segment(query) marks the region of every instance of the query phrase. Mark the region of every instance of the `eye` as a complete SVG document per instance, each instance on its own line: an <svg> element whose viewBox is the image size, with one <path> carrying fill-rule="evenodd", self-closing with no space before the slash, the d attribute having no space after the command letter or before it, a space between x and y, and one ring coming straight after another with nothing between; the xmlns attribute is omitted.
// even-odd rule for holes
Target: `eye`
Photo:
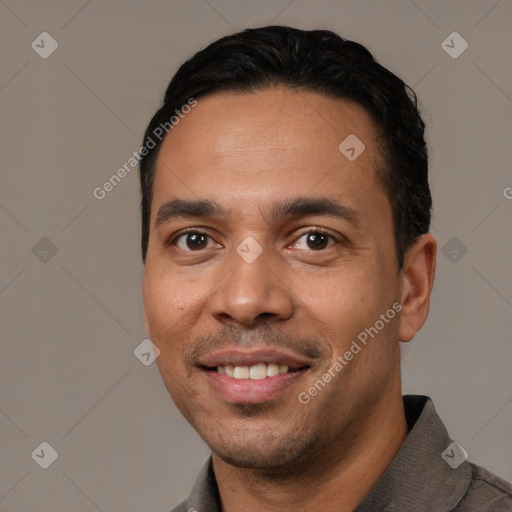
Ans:
<svg viewBox="0 0 512 512"><path fill-rule="evenodd" d="M202 232L196 231L190 231L181 234L172 240L171 245L174 245L180 249L186 251L199 251L203 249L209 248L216 243L206 234Z"/></svg>
<svg viewBox="0 0 512 512"><path fill-rule="evenodd" d="M314 230L303 234L295 243L294 246L299 249L302 249L318 251L325 249L331 246L338 241L331 235L322 231L318 230Z"/></svg>

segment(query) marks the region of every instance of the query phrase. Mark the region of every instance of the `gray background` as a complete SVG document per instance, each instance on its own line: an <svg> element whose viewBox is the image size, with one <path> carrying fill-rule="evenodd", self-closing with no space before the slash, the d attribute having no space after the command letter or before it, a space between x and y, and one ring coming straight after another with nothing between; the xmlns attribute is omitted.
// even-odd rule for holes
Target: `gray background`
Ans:
<svg viewBox="0 0 512 512"><path fill-rule="evenodd" d="M139 248L138 185L135 169L102 200L94 199L92 191L103 184L140 146L144 129L179 63L216 38L246 27L286 23L305 29L328 28L368 46L378 59L414 87L423 105L431 150L431 180L435 203L433 231L439 243L437 278L429 321L413 342L403 347L404 392L431 395L453 438L469 452L471 459L512 481L512 347L510 342L512 321L511 214L511 171L512 70L510 62L512 1L300 0L85 1L0 0L0 98L2 170L0 196L1 258L0 297L2 337L0 360L0 511L5 512L166 511L186 493L207 449L175 410L154 365L144 366L132 353L145 337L140 286L142 271ZM42 469L30 455L45 440L58 452L58 459L47 469ZM440 44L455 30L470 44L464 53L454 60ZM33 40L48 51L49 44L37 36L47 30L60 46L45 60L30 47ZM461 42L447 42L458 51Z"/></svg>

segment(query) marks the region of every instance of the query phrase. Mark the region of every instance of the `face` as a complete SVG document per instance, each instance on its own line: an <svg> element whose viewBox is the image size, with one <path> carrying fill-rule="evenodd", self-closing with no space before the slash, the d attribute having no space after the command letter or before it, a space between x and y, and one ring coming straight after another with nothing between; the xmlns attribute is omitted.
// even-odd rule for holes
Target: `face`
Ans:
<svg viewBox="0 0 512 512"><path fill-rule="evenodd" d="M399 315L388 313L394 303L400 303L402 279L396 265L391 206L375 172L380 163L374 126L369 116L359 105L313 93L298 93L280 87L249 94L222 93L200 98L196 107L166 137L156 162L149 243L143 285L146 326L153 342L161 351L157 361L163 380L178 408L219 458L239 467L273 468L302 461L337 441L350 438L399 382ZM350 149L344 155L337 147L352 133L366 146L355 160ZM367 328L366 345L359 341Z"/></svg>

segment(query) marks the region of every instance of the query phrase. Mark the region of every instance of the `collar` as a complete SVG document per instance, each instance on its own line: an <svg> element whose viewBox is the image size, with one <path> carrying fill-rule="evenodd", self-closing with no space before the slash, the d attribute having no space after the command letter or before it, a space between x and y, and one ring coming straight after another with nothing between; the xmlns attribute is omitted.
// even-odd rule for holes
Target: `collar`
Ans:
<svg viewBox="0 0 512 512"><path fill-rule="evenodd" d="M355 512L368 512L379 510L387 512L409 509L412 502L417 510L453 510L466 493L471 483L472 471L470 463L466 460L454 470L441 456L452 442L445 427L437 413L430 398L418 395L404 395L403 400L406 417L409 427L409 433L403 445L385 472L355 510Z"/></svg>
<svg viewBox="0 0 512 512"><path fill-rule="evenodd" d="M354 512L371 512L378 510L389 512L409 509L412 502L418 509L441 510L453 510L470 487L472 473L471 467L467 459L454 470L440 455L452 442L444 425L438 415L430 398L419 395L404 395L403 399L405 414L409 429L409 433L403 445L387 469ZM194 509L198 512L220 512L220 499L211 457L202 466L195 483L186 502L187 510Z"/></svg>

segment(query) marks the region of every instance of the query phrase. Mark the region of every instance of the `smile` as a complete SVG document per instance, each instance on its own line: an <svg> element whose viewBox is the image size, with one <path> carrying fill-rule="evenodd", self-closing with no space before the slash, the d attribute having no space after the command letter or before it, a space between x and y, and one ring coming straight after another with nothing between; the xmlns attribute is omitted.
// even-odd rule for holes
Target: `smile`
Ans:
<svg viewBox="0 0 512 512"><path fill-rule="evenodd" d="M280 365L273 363L267 364L263 363L259 363L252 366L236 366L230 365L222 366L218 366L216 370L220 374L240 380L244 379L259 380L267 378L271 378L288 373L289 369L288 365Z"/></svg>
<svg viewBox="0 0 512 512"><path fill-rule="evenodd" d="M312 361L299 357L295 354L274 350L247 350L233 349L215 353L201 360L200 366L211 388L223 401L233 404L253 404L267 402L286 390L311 368Z"/></svg>

